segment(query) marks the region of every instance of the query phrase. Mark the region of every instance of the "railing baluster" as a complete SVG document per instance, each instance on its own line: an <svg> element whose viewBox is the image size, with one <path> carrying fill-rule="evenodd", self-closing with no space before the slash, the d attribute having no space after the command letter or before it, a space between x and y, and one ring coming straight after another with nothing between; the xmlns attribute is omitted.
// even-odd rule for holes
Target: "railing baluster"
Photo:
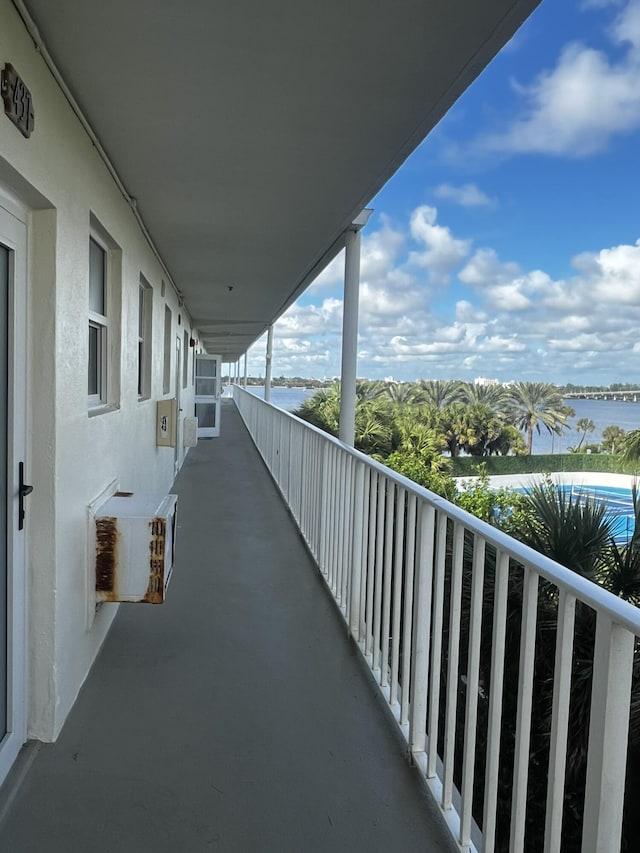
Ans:
<svg viewBox="0 0 640 853"><path fill-rule="evenodd" d="M346 533L344 529L344 509L346 485L346 465L347 459L344 452L341 448L338 452L338 460L339 470L336 520L334 530L336 535L337 545L335 558L336 574L334 595L339 606L341 605L342 587L342 577L344 569L343 557L344 547L344 541Z"/></svg>
<svg viewBox="0 0 640 853"><path fill-rule="evenodd" d="M373 655L372 666L374 673L378 673L378 681L381 681L380 669L381 665L382 639L382 628L383 590L384 558L385 532L387 479L382 475L378 475L378 485L376 529L375 579L373 631Z"/></svg>
<svg viewBox="0 0 640 853"><path fill-rule="evenodd" d="M443 631L444 599L444 587L446 568L446 547L448 519L444 513L439 513L437 517L436 550L433 614L432 651L432 658L430 672L428 735L428 753L427 778L434 778L437 774L437 748L439 728L439 716Z"/></svg>
<svg viewBox="0 0 640 853"><path fill-rule="evenodd" d="M342 611L348 622L349 618L350 589L351 573L352 542L353 536L352 523L353 478L355 461L350 454L345 454L345 497L341 524L344 529L343 551L341 558L344 567L342 575L341 602Z"/></svg>
<svg viewBox="0 0 640 853"><path fill-rule="evenodd" d="M367 588L366 611L366 632L365 655L373 655L373 623L376 555L378 542L377 527L378 499L378 473L371 470L370 479L369 526L368 528L369 536L367 558ZM373 659L369 662L373 668Z"/></svg>
<svg viewBox="0 0 640 853"><path fill-rule="evenodd" d="M415 627L413 635L409 744L412 753L424 753L426 746L426 721L428 690L433 571L435 514L435 508L421 501L419 507L419 528L417 550L415 616Z"/></svg>
<svg viewBox="0 0 640 853"><path fill-rule="evenodd" d="M538 574L525 565L523 580L523 595L520 649L520 660L518 676L518 694L511 815L510 853L521 853L524 849L531 723L536 630L538 597Z"/></svg>
<svg viewBox="0 0 640 853"><path fill-rule="evenodd" d="M509 570L510 559L508 554L498 551L496 555L496 568L494 588L490 688L487 735L487 747L485 781L485 797L483 813L483 853L494 853L495 841L498 785L499 777L500 739L502 724L502 716L507 610Z"/></svg>
<svg viewBox="0 0 640 853"><path fill-rule="evenodd" d="M407 495L407 522L404 581L404 604L402 626L402 658L401 681L401 708L400 721L401 725L407 724L409 719L409 704L411 673L411 659L413 624L413 598L414 594L415 554L416 510L417 498L413 495Z"/></svg>
<svg viewBox="0 0 640 853"><path fill-rule="evenodd" d="M361 589L365 578L363 570L363 531L365 515L364 489L365 485L365 478L364 463L355 461L352 466L352 510L350 527L352 531L351 544L351 553L349 586L350 590L349 613L348 617L350 633L357 643L360 639L361 597Z"/></svg>
<svg viewBox="0 0 640 853"><path fill-rule="evenodd" d="M322 545L322 504L323 498L324 454L324 442L322 442L320 436L316 436L315 446L316 460L316 487L315 492L316 496L315 519L315 538L317 553L319 556Z"/></svg>
<svg viewBox="0 0 640 853"><path fill-rule="evenodd" d="M365 648L368 629L366 618L367 592L369 577L369 569L370 497L372 473L369 466L364 466L363 493L364 497L362 515L361 545L362 551L362 578L360 588L360 608L359 641L363 649Z"/></svg>
<svg viewBox="0 0 640 853"><path fill-rule="evenodd" d="M573 656L573 641L576 598L562 588L559 594L553 696L551 738L550 747L544 853L560 853L567 751L567 742Z"/></svg>
<svg viewBox="0 0 640 853"><path fill-rule="evenodd" d="M332 591L336 600L338 595L338 580L339 576L338 561L338 556L340 545L341 535L339 525L340 502L343 496L342 492L343 488L342 479L342 451L338 448L334 446L334 457L335 491L333 495L333 520L331 533L332 537L332 563L333 567L332 576Z"/></svg>
<svg viewBox="0 0 640 853"><path fill-rule="evenodd" d="M485 540L476 533L474 540L471 599L470 606L465 721L462 781L461 823L459 840L462 847L468 846L471 842L471 832L476 753L480 655L482 622L485 561Z"/></svg>
<svg viewBox="0 0 640 853"><path fill-rule="evenodd" d="M459 655L462 587L465 527L459 522L454 522L452 568L450 590L448 661L445 718L445 738L443 762L443 780L442 807L445 811L450 809L452 804L457 710L457 703L459 680Z"/></svg>
<svg viewBox="0 0 640 853"><path fill-rule="evenodd" d="M393 607L391 661L391 682L390 703L393 707L398 701L398 685L401 623L403 576L403 556L405 533L405 503L406 493L403 488L398 488L396 495L396 521L394 537L393 586Z"/></svg>
<svg viewBox="0 0 640 853"><path fill-rule="evenodd" d="M327 547L329 527L329 491L330 487L329 470L329 463L331 451L331 445L325 442L321 452L321 488L319 518L319 567L324 576L327 577Z"/></svg>
<svg viewBox="0 0 640 853"><path fill-rule="evenodd" d="M381 641L381 661L380 684L383 688L387 686L389 679L388 667L389 663L389 651L391 604L391 590L393 555L392 547L393 541L393 531L396 488L387 480L387 498L385 508L385 544L383 582Z"/></svg>
<svg viewBox="0 0 640 853"><path fill-rule="evenodd" d="M632 678L635 637L630 631L615 623L604 614L597 614L593 674L582 847L582 853L611 853L620 850L625 786Z"/></svg>

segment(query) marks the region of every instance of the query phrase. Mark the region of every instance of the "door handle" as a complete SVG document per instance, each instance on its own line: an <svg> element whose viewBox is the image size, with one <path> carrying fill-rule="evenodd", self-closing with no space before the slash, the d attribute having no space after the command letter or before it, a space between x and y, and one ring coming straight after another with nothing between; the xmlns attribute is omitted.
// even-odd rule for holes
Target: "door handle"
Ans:
<svg viewBox="0 0 640 853"><path fill-rule="evenodd" d="M25 512L24 499L33 492L33 486L29 485L24 482L24 462L20 461L19 464L19 485L18 492L19 502L18 529L22 530L24 527Z"/></svg>

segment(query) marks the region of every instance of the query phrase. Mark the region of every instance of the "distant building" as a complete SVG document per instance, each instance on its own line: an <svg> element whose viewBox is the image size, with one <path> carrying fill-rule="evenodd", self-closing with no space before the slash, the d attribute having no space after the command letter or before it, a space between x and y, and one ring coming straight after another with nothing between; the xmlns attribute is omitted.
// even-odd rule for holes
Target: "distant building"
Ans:
<svg viewBox="0 0 640 853"><path fill-rule="evenodd" d="M500 385L500 381L498 379L483 377L482 376L474 379L473 384L479 386L493 386Z"/></svg>

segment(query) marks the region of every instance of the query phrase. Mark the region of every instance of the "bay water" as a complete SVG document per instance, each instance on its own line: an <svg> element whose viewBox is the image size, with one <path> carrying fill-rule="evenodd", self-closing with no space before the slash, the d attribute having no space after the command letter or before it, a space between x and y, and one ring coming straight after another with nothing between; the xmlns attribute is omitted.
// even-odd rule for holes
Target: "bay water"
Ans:
<svg viewBox="0 0 640 853"><path fill-rule="evenodd" d="M581 434L576 431L575 423L582 418L591 419L595 425L595 432L587 434L584 443L589 444L600 443L602 430L609 425L617 425L627 432L640 427L640 403L606 400L572 399L563 401L575 410L575 415L569 419L567 428L562 436L550 435L543 426L540 433L534 432L533 449L534 454L553 453L566 453L569 447L575 446L580 442ZM309 388L297 388L273 387L271 391L271 402L283 410L293 411L306 399L314 393L315 389ZM260 397L264 396L264 386L250 386L246 389Z"/></svg>

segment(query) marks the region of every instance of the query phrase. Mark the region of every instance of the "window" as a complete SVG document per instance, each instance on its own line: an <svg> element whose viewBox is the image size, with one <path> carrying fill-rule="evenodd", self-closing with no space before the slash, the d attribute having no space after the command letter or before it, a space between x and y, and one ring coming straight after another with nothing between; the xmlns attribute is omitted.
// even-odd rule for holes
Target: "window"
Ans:
<svg viewBox="0 0 640 853"><path fill-rule="evenodd" d="M189 364L188 354L189 350L189 334L185 329L184 334L183 363L183 387L186 388L188 384Z"/></svg>
<svg viewBox="0 0 640 853"><path fill-rule="evenodd" d="M107 337L108 331L107 250L95 239L90 236L89 245L89 313L88 400L90 406L97 406L107 404Z"/></svg>
<svg viewBox="0 0 640 853"><path fill-rule="evenodd" d="M163 381L163 393L166 394L170 392L171 388L171 361L172 339L171 331L172 321L172 314L170 308L165 305L164 343L164 358Z"/></svg>
<svg viewBox="0 0 640 853"><path fill-rule="evenodd" d="M153 289L142 275L140 276L139 297L138 338L138 399L149 399L151 392L152 312Z"/></svg>
<svg viewBox="0 0 640 853"><path fill-rule="evenodd" d="M121 292L122 270L122 252L98 220L91 213L88 237L88 305L88 350L87 357L88 379L88 414L91 416L119 408L121 379L120 373L121 357L120 349L122 296Z"/></svg>

